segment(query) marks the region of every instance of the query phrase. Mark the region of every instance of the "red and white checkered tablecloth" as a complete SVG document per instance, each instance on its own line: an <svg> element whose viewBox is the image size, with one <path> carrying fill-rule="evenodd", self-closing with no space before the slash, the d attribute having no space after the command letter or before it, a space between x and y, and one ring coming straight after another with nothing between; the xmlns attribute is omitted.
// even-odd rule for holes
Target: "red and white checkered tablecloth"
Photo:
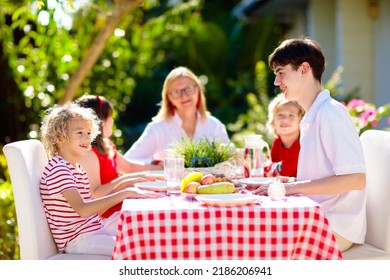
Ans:
<svg viewBox="0 0 390 280"><path fill-rule="evenodd" d="M162 199L149 199L125 200L119 222L117 237L112 259L134 259L138 260L175 259L225 260L246 259L343 259L331 230L328 222L319 205L304 196L292 197L284 201L272 201L267 197L262 197L262 202L244 206L224 207L207 206L197 202L188 202L184 200L178 200L173 203L166 198Z"/></svg>

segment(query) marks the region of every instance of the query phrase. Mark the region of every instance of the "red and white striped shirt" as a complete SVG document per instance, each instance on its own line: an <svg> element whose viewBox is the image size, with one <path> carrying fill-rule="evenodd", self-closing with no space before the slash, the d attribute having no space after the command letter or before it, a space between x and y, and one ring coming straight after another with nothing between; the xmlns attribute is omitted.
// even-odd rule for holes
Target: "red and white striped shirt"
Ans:
<svg viewBox="0 0 390 280"><path fill-rule="evenodd" d="M102 222L98 215L96 214L86 218L81 217L69 204L62 194L64 190L77 189L82 197L86 201L91 200L91 196L90 187L87 175L80 165L76 168L60 156L54 156L49 162L45 168L40 183L40 192L47 219L51 231L59 252L62 253L70 241L82 234L96 231L102 228Z"/></svg>

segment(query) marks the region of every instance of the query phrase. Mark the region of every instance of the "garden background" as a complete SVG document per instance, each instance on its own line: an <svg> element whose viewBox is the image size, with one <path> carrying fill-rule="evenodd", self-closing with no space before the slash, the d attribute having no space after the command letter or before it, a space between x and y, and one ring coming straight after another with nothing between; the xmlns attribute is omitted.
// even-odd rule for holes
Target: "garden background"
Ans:
<svg viewBox="0 0 390 280"><path fill-rule="evenodd" d="M7 143L24 139L39 138L38 134L42 113L54 104L66 102L86 93L105 96L115 105L115 131L113 139L122 152L128 149L158 110L163 80L174 66L188 66L205 82L208 110L225 124L231 138L238 147L242 145L242 135L249 133L259 133L271 144L272 138L266 127L268 102L278 93L273 85L274 75L267 65L267 57L288 31L285 26L279 25L272 16L262 16L253 21L243 21L233 16L231 12L240 1L167 0L163 1L117 0L89 0L8 1L0 0L0 84L2 88L0 95L0 149ZM19 254L16 219L11 184L4 155L0 151L0 259L19 259ZM346 93L341 90L343 67L339 67L325 86L331 90L334 96L346 103L360 133L377 125L379 120L388 117L389 105L385 104L378 108L360 99L358 91Z"/></svg>

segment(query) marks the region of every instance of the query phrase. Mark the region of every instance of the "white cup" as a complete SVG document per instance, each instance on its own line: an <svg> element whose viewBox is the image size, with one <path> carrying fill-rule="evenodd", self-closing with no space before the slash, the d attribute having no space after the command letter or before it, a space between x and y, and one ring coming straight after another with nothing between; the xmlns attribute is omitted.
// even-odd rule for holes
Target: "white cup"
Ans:
<svg viewBox="0 0 390 280"><path fill-rule="evenodd" d="M183 158L175 157L169 157L164 159L164 175L167 182L167 190L166 195L169 196L180 196L181 192L180 193L180 188L181 182L184 176L184 160Z"/></svg>

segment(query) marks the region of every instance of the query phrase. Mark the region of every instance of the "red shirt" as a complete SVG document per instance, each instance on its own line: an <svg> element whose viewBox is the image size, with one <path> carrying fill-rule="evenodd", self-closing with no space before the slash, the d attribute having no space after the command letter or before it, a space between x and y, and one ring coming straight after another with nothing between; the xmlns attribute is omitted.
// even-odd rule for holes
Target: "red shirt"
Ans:
<svg viewBox="0 0 390 280"><path fill-rule="evenodd" d="M100 167L100 176L101 184L106 184L119 177L119 174L117 170L116 156L115 148L114 151L115 153L109 153L105 155L104 155L94 146L92 146L92 150L94 151L98 158ZM122 202L119 203L110 208L101 215L101 217L106 218L113 214L114 212L119 211L120 211L122 206Z"/></svg>
<svg viewBox="0 0 390 280"><path fill-rule="evenodd" d="M271 150L272 164L268 165L265 169L268 171L271 169L273 164L280 162L282 165L280 173L281 176L296 177L297 175L297 169L300 146L299 137L290 148L284 148L282 142L280 138L276 138L273 143Z"/></svg>

